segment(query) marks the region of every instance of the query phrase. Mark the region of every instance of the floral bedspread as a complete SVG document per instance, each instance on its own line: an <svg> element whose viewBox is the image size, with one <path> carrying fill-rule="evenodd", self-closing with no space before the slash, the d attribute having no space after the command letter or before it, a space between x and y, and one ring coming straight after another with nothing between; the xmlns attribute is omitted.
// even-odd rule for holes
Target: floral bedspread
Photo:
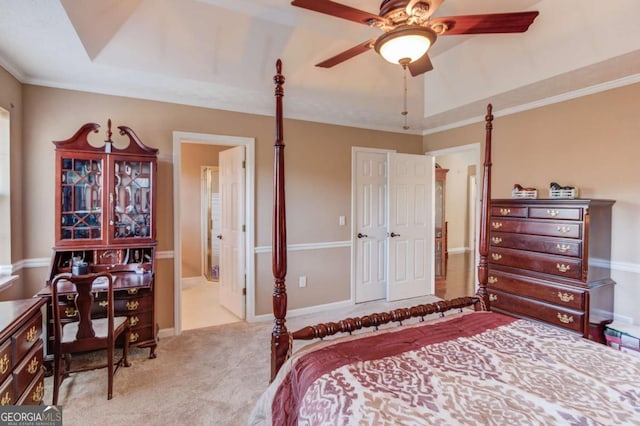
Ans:
<svg viewBox="0 0 640 426"><path fill-rule="evenodd" d="M640 358L620 352L555 328L490 312L460 313L440 320L318 343L312 348L304 348L285 363L277 377L257 403L249 421L251 425L448 425L640 425Z"/></svg>

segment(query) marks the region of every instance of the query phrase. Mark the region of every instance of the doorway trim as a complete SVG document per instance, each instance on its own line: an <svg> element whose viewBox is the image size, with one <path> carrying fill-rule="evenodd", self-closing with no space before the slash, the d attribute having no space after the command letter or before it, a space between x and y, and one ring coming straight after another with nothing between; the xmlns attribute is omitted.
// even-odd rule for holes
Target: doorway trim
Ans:
<svg viewBox="0 0 640 426"><path fill-rule="evenodd" d="M427 151L425 154L433 156L437 163L437 157L440 156L471 152L474 154L476 170L476 177L475 182L476 186L475 191L476 196L475 209L475 217L474 234L475 246L472 248L474 257L475 284L479 283L478 282L477 270L479 237L481 204L480 192L477 186L481 184L483 178L481 164L481 143L477 142L453 147L430 151Z"/></svg>
<svg viewBox="0 0 640 426"><path fill-rule="evenodd" d="M173 213L174 219L173 223L174 231L174 331L176 336L182 333L181 269L182 257L181 251L182 241L180 226L180 202L181 156L181 147L183 143L212 145L245 146L246 175L245 202L245 223L246 227L245 238L246 310L246 320L250 322L254 320L255 312L255 271L254 267L255 233L254 203L255 197L255 138L212 134L173 131L173 172L174 208Z"/></svg>

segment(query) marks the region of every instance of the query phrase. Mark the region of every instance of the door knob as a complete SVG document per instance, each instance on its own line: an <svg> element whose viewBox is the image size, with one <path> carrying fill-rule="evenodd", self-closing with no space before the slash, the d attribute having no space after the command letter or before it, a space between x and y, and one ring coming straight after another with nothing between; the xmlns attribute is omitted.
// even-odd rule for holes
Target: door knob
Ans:
<svg viewBox="0 0 640 426"><path fill-rule="evenodd" d="M399 237L400 235L401 234L397 234L393 232L391 232L390 235L392 238L395 237Z"/></svg>
<svg viewBox="0 0 640 426"><path fill-rule="evenodd" d="M368 235L360 233L358 233L357 236L359 238L368 238Z"/></svg>
<svg viewBox="0 0 640 426"><path fill-rule="evenodd" d="M222 240L222 236L223 235L219 234L215 236L217 237L216 238L220 240Z"/></svg>

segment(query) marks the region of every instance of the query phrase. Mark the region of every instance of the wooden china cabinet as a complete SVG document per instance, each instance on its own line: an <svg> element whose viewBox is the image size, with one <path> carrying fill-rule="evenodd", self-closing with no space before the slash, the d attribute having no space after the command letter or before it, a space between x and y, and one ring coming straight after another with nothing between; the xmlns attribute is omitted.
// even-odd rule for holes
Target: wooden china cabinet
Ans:
<svg viewBox="0 0 640 426"><path fill-rule="evenodd" d="M445 203L446 177L449 170L442 168L436 163L435 176L435 278L436 282L446 280L447 250L447 224L445 214Z"/></svg>
<svg viewBox="0 0 640 426"><path fill-rule="evenodd" d="M123 148L116 147L112 140L111 123L109 119L106 132L107 138L101 146L89 143L90 133L97 133L100 126L95 123L86 123L70 139L54 142L56 154L55 196L55 242L47 285L38 295L51 298L49 284L55 275L68 272L80 274L107 271L113 274L115 283L115 314L128 316L131 327L130 346L150 347L150 357L154 359L157 342L157 332L154 301L156 242L156 229L155 198L158 150L144 145L130 127L118 126L119 134L128 138L128 145ZM51 308L55 305L70 322L78 317L73 305L74 294L62 296L48 308L47 359L51 360L53 335ZM95 291L94 312L106 312L106 292Z"/></svg>

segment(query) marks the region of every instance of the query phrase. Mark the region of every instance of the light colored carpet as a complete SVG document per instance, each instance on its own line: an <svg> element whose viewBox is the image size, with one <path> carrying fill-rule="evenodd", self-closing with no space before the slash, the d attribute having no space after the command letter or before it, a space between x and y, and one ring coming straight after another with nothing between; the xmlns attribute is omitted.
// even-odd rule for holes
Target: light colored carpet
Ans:
<svg viewBox="0 0 640 426"><path fill-rule="evenodd" d="M185 331L181 335L163 339L159 343L156 359L148 359L148 350L134 349L130 352L131 367L120 369L115 376L113 400L107 400L107 378L105 369L75 374L65 380L61 386L58 404L63 406L63 421L65 426L81 425L85 426L109 424L114 425L245 425L255 402L268 385L270 374L270 344L272 322L253 323L239 322L225 325ZM379 302L357 305L347 309L291 318L286 323L291 330L319 322L336 321L351 316L383 311L439 300L433 296L390 303ZM48 376L45 380L45 403L50 405L52 394L52 378Z"/></svg>

